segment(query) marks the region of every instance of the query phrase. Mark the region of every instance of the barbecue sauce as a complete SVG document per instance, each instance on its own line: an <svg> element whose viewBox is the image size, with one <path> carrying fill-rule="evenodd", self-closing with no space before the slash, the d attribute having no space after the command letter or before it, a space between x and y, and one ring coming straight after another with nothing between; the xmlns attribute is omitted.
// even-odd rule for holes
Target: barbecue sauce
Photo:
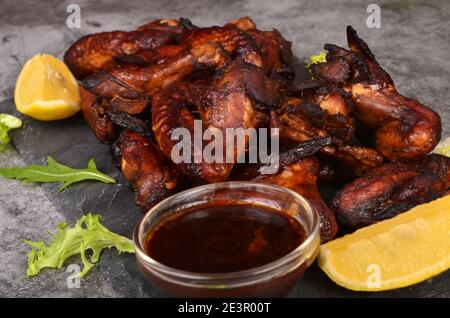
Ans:
<svg viewBox="0 0 450 318"><path fill-rule="evenodd" d="M148 255L157 261L167 266L181 270L200 273L224 273L244 270L264 265L283 257L300 245L306 238L305 230L300 223L293 218L278 211L256 206L244 205L227 205L225 206L212 206L198 207L181 211L163 220L150 231L145 242L145 249Z"/></svg>

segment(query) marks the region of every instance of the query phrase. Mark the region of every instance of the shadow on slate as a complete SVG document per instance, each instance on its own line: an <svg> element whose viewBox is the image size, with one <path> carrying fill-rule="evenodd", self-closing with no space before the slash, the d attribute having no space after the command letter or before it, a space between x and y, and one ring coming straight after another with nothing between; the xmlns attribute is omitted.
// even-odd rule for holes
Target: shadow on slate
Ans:
<svg viewBox="0 0 450 318"><path fill-rule="evenodd" d="M90 212L102 215L104 224L113 231L131 238L135 224L139 221L142 215L134 203L134 194L129 185L112 163L109 146L101 144L95 137L80 114L66 120L51 122L40 122L21 115L16 111L12 100L7 100L0 103L0 112L13 114L21 118L24 122L24 127L12 132L15 147L23 159L28 164L46 164L46 156L52 156L58 161L71 167L84 168L90 158L95 158L99 170L117 178L118 184L108 185L96 182L83 182L70 187L60 194L58 191L60 184L41 184L48 197L55 206L66 218L71 225L83 214ZM314 264L306 273L294 289L286 296L294 297L450 297L450 271L418 285L393 291L377 293L362 293L349 291L336 285ZM164 297L168 296L144 280L138 269L133 255L123 254L118 258L115 251L104 251L98 268L104 277L119 294L128 297Z"/></svg>

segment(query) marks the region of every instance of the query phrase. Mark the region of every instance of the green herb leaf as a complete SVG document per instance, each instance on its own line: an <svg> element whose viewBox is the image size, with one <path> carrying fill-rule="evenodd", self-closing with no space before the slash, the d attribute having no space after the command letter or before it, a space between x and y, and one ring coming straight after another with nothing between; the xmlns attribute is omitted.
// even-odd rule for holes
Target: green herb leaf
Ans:
<svg viewBox="0 0 450 318"><path fill-rule="evenodd" d="M116 183L115 179L99 171L96 166L94 159L90 160L86 169L75 169L61 164L51 157L47 157L47 166L30 165L22 168L0 168L0 176L11 179L25 180L31 182L63 182L63 186L59 189L62 191L69 186L75 183L86 180L96 180L105 183Z"/></svg>
<svg viewBox="0 0 450 318"><path fill-rule="evenodd" d="M11 140L10 136L8 134L9 131L13 129L20 128L22 125L22 121L18 118L8 114L0 114L0 152L4 151Z"/></svg>
<svg viewBox="0 0 450 318"><path fill-rule="evenodd" d="M102 249L115 247L119 253L125 252L130 253L134 253L134 247L131 240L110 231L100 223L101 219L101 215L93 215L90 213L87 215L83 215L72 228L65 223L58 224L58 230L53 236L48 246L42 241L33 242L25 240L24 242L32 248L28 255L28 265L27 274L29 277L37 275L43 268L55 268L60 269L68 258L75 255L80 254L82 262L84 267L78 276L83 277L99 260ZM85 252L90 249L92 253L88 260Z"/></svg>
<svg viewBox="0 0 450 318"><path fill-rule="evenodd" d="M311 65L315 64L324 63L326 62L326 57L327 53L324 51L321 52L310 56L308 60L305 62L307 63L306 67L310 72Z"/></svg>
<svg viewBox="0 0 450 318"><path fill-rule="evenodd" d="M440 142L434 150L433 153L435 153L440 154L445 156L450 157L450 137L448 137L445 139L440 141Z"/></svg>

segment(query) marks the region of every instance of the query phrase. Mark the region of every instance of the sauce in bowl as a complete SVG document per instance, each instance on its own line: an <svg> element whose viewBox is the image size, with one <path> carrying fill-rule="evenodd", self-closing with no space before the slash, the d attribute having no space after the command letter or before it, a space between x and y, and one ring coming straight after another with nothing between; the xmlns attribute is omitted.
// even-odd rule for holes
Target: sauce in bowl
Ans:
<svg viewBox="0 0 450 318"><path fill-rule="evenodd" d="M199 206L179 212L162 220L148 233L144 246L147 254L158 262L179 270L201 273L229 273L253 268L268 264L288 254L301 244L306 238L306 231L299 222L290 216L268 208L248 205L220 205L218 206Z"/></svg>
<svg viewBox="0 0 450 318"><path fill-rule="evenodd" d="M317 255L320 243L319 228L320 221L319 216L306 200L297 193L285 188L270 184L247 182L225 182L199 186L176 194L154 206L143 218L136 227L133 238L138 266L146 278L172 296L185 297L278 297L286 294L297 282L304 272L312 263Z"/></svg>

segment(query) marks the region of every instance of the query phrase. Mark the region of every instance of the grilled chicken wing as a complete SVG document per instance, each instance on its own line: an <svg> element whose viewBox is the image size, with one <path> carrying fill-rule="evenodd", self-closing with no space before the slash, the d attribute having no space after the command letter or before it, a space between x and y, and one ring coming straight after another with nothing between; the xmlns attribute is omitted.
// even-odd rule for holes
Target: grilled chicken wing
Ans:
<svg viewBox="0 0 450 318"><path fill-rule="evenodd" d="M185 27L186 25L177 20L156 20L139 27L137 30L129 32L120 31L106 32L88 35L75 42L66 52L63 59L77 79L81 79L89 75L110 67L114 65L113 60L113 56L133 54L143 50L150 50L165 44L175 44L177 37Z"/></svg>
<svg viewBox="0 0 450 318"><path fill-rule="evenodd" d="M225 137L227 128L239 128L246 129L255 127L256 121L254 108L274 107L278 102L278 92L265 77L261 69L247 63L236 61L220 76L210 84L180 82L176 83L167 89L154 95L152 102L152 110L153 114L152 121L153 131L160 147L167 156L171 156L173 147L179 142L170 137L175 128L184 128L190 131L192 140L191 163L180 163L182 171L192 179L201 182L217 182L224 181L228 176L233 166L233 163L209 163L204 161L200 163L194 163L194 153L199 150L194 149L194 118L202 119L202 129L207 128L217 129ZM224 155L230 156L226 149L227 143L233 142L235 147L231 158L233 162L243 154L248 144L248 137L243 144L234 143L234 136L232 141L224 140L222 151Z"/></svg>
<svg viewBox="0 0 450 318"><path fill-rule="evenodd" d="M439 115L417 101L403 96L398 93L391 78L380 66L365 42L358 37L355 31L350 25L347 29L347 36L348 44L351 50L347 50L333 45L326 45L325 49L329 50L326 63L313 65L312 70L316 78L330 86L336 85L342 87L347 91L351 92L354 105L354 114L358 121L373 131L373 142L377 150L390 160L415 159L421 158L430 152L440 140L441 132L441 123Z"/></svg>
<svg viewBox="0 0 450 318"><path fill-rule="evenodd" d="M86 89L99 96L110 98L135 99L145 96L153 96L154 93L164 88L193 74L195 71L207 68L217 69L225 66L229 63L229 59L221 47L211 43L206 43L190 48L186 46L182 50L178 48L173 49L180 53L166 59L161 60L160 63L147 66L131 65L121 66L115 67L109 70L105 70L88 77L83 81L83 85Z"/></svg>
<svg viewBox="0 0 450 318"><path fill-rule="evenodd" d="M419 204L426 203L443 195L450 187L450 158L434 154L432 154L418 161L389 163L368 171L366 175L343 187L336 195L331 205L342 225L348 230L353 230L390 218Z"/></svg>
<svg viewBox="0 0 450 318"><path fill-rule="evenodd" d="M286 139L300 142L308 140L312 138L333 136L333 144L325 147L319 151L323 154L338 160L352 169L358 176L366 170L380 165L383 161L383 157L375 150L367 147L353 144L354 128L354 124L352 118L338 113L331 116L327 111L323 111L319 105L307 103L303 103L300 99L291 97L285 100L277 119L277 124L280 129L280 137Z"/></svg>
<svg viewBox="0 0 450 318"><path fill-rule="evenodd" d="M85 88L97 95L110 98L119 96L126 99L133 99L143 95L152 96L155 92L191 75L196 71L206 69L216 70L227 66L231 61L232 56L257 66L262 66L262 60L255 42L252 38L233 24L228 24L223 27L199 28L193 28L182 33L178 41L178 46L171 46L167 48L161 47L153 53L145 53L143 57L138 57L139 60L145 60L149 63L157 61L157 63L146 66L138 65L118 66L93 75L82 82Z"/></svg>
<svg viewBox="0 0 450 318"><path fill-rule="evenodd" d="M272 31L264 31L254 29L246 31L254 40L258 48L259 48L262 59L262 66L268 76L275 80L284 81L286 85L294 78L295 74L294 61L293 63L292 43L288 41L281 35L279 31L275 29Z"/></svg>
<svg viewBox="0 0 450 318"><path fill-rule="evenodd" d="M173 139L172 134L175 129L187 129L190 134L190 148L186 151L190 150L189 154L182 153L186 158L183 162L179 162L180 170L191 179L199 183L212 182L217 182L225 180L232 168L232 164L220 163L206 163L203 159L199 162L195 162L194 157L202 154L203 146L199 149L194 149L194 126L195 114L200 119L198 115L200 110L203 92L206 88L205 86L197 83L179 82L166 89L154 95L152 106L152 126L154 134L160 148L168 157L172 157L172 150L180 141ZM193 112L187 105L193 105ZM178 154L182 151L181 149L176 153ZM201 126L202 132L205 127ZM188 138L188 136L183 136L183 138Z"/></svg>
<svg viewBox="0 0 450 318"><path fill-rule="evenodd" d="M154 205L175 192L180 185L180 175L178 171L151 140L131 130L126 129L121 132L119 139L114 144L112 149L113 155L121 170L126 179L130 182L136 192L136 203L144 213Z"/></svg>
<svg viewBox="0 0 450 318"><path fill-rule="evenodd" d="M269 77L285 84L292 79L294 72L291 44L283 38L279 32L275 30L270 32L260 31L250 27L248 18L243 18L222 27L200 28L192 28L181 33L177 45L163 45L151 50L144 50L139 52L115 57L119 65L88 78L83 82L86 88L96 94L105 97L120 96L124 98L135 98L140 94L144 93L150 96L156 91L188 76L200 69L219 69L224 67L233 60L239 60L263 68ZM247 32L242 31L243 25L247 25ZM241 24L238 28L234 23Z"/></svg>
<svg viewBox="0 0 450 318"><path fill-rule="evenodd" d="M111 120L108 114L109 108L109 103L107 100L97 96L84 89L84 88L80 86L81 108L82 112L85 119L91 129L92 129L96 136L101 142L109 144L113 142L117 138L118 134L118 129Z"/></svg>

